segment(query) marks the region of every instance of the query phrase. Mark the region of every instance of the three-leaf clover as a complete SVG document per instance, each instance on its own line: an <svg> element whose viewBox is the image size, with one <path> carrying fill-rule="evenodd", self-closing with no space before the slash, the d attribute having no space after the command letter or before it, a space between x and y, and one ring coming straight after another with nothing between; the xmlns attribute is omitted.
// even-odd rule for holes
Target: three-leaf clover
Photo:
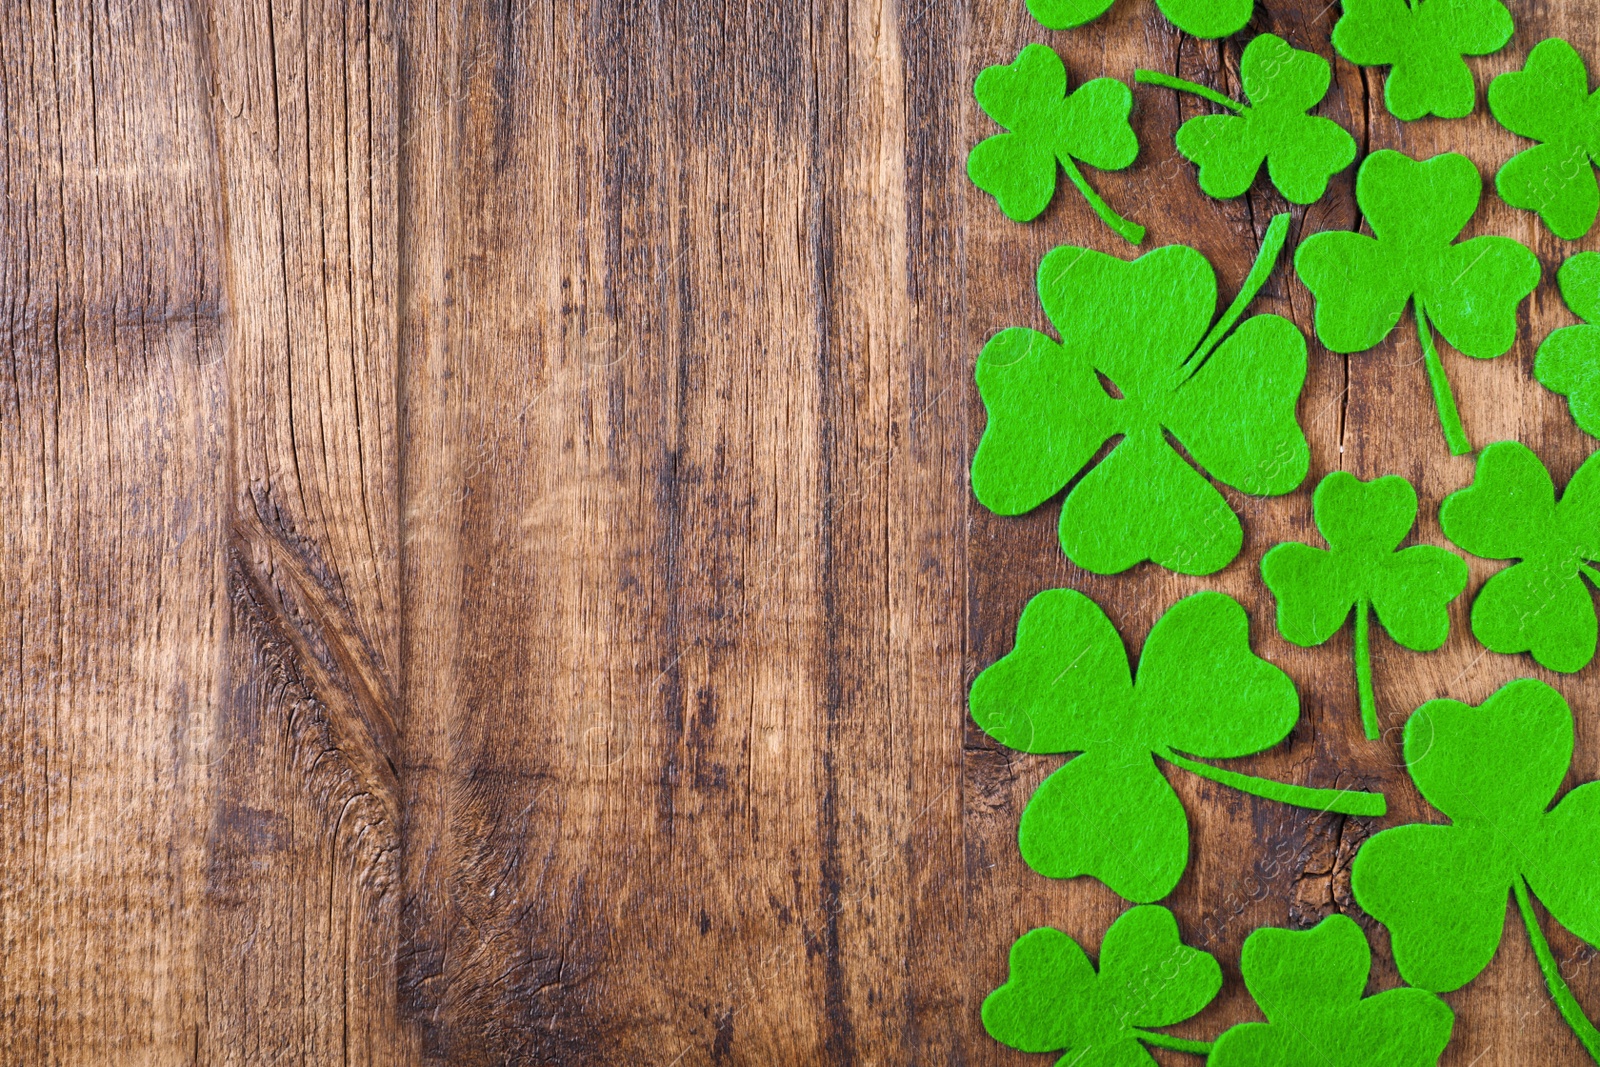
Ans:
<svg viewBox="0 0 1600 1067"><path fill-rule="evenodd" d="M1430 113L1445 119L1470 115L1476 99L1473 77L1462 56L1495 53L1509 41L1515 28L1510 13L1499 0L1343 0L1344 13L1333 29L1332 42L1338 53L1354 64L1366 66L1391 65L1384 92L1387 109L1400 120L1413 120Z"/></svg>
<svg viewBox="0 0 1600 1067"><path fill-rule="evenodd" d="M1134 163L1139 144L1128 120L1133 98L1127 85L1112 78L1096 78L1069 95L1065 68L1059 56L1046 45L1029 44L1012 64L987 67L976 80L974 90L979 105L996 123L1012 131L987 138L974 147L968 158L968 174L974 183L995 197L1005 215L1017 221L1029 221L1042 212L1054 195L1058 163L1101 218L1113 230L1136 246L1143 240L1145 229L1119 216L1091 187L1074 159L1101 170L1120 170Z"/></svg>
<svg viewBox="0 0 1600 1067"><path fill-rule="evenodd" d="M1577 786L1550 808L1569 767L1573 746L1573 714L1559 692L1535 679L1520 679L1507 684L1478 707L1444 699L1427 702L1412 715L1404 730L1404 752L1409 772L1422 796L1451 821L1446 825L1409 824L1382 831L1363 844L1352 866L1352 889L1359 905L1389 929L1395 964L1408 983L1433 991L1453 991L1477 976L1495 955L1505 922L1508 893L1515 896L1553 999L1590 1053L1600 1063L1600 1035L1582 1014L1559 972L1531 905L1530 888L1555 920L1592 945L1600 941L1600 782Z"/></svg>
<svg viewBox="0 0 1600 1067"><path fill-rule="evenodd" d="M1383 795L1297 786L1254 778L1196 761L1178 752L1209 758L1232 758L1260 752L1285 738L1299 718L1299 697L1288 675L1251 652L1245 611L1227 595L1204 591L1176 603L1151 629L1133 679L1124 647L1114 627L1093 600L1073 590L1048 590L1032 598L1019 621L1014 650L980 674L970 690L969 705L976 723L1004 746L1035 754L1081 753L1041 783L1020 820L1019 847L1027 864L1049 877L1095 876L1127 900L1144 903L1161 899L1174 888L1187 864L1188 822L1178 797L1155 764L1154 755L1209 779L1255 795L1309 808L1361 815L1383 814Z"/></svg>
<svg viewBox="0 0 1600 1067"><path fill-rule="evenodd" d="M1555 329L1541 344L1536 355L1534 376L1551 391L1567 397L1570 411L1577 425L1587 433L1600 437L1600 252L1583 252L1566 259L1558 273L1558 283L1565 303L1585 324Z"/></svg>
<svg viewBox="0 0 1600 1067"><path fill-rule="evenodd" d="M1495 78L1488 89L1488 103L1495 118L1505 129L1543 143L1511 157L1497 172L1496 185L1502 199L1513 206L1537 212L1553 233L1569 240L1587 235L1600 209L1600 190L1590 160L1600 160L1600 91L1589 94L1587 70L1581 57L1566 40L1552 37L1532 48L1522 72L1508 72Z"/></svg>
<svg viewBox="0 0 1600 1067"><path fill-rule="evenodd" d="M1521 560L1491 577L1478 592L1470 614L1474 635L1488 649L1502 653L1530 652L1540 665L1561 672L1576 672L1591 660L1596 650L1597 622L1593 601L1583 578L1600 588L1600 574L1586 562L1600 559L1600 451L1590 456L1572 477L1558 503L1550 474L1534 452L1516 441L1491 443L1478 457L1473 484L1446 497L1439 512L1443 532L1454 544L1481 558Z"/></svg>
<svg viewBox="0 0 1600 1067"><path fill-rule="evenodd" d="M1197 94L1237 114L1197 116L1185 122L1176 135L1175 143L1181 155L1199 166L1198 183L1206 194L1222 199L1240 196L1249 189L1264 161L1274 187L1291 203L1310 204L1321 198L1331 175L1347 167L1356 156L1356 140L1333 120L1305 114L1325 97L1332 76L1329 62L1314 53L1297 50L1275 35L1265 34L1254 38L1241 55L1240 76L1249 107L1210 88L1153 70L1136 70L1135 80Z"/></svg>
<svg viewBox="0 0 1600 1067"><path fill-rule="evenodd" d="M1447 342L1468 356L1484 359L1500 356L1512 347L1516 332L1516 306L1536 288L1540 274L1538 258L1518 241L1498 236L1481 236L1452 244L1474 214L1481 196L1481 180L1473 163L1461 154L1445 153L1420 162L1390 149L1368 155L1357 174L1357 199L1374 237L1343 231L1320 232L1303 241L1295 257L1296 270L1316 299L1315 329L1324 345L1338 353L1361 352L1376 345L1395 328L1408 302L1412 303L1429 378L1445 437L1454 456L1471 452L1429 325L1430 320Z"/></svg>
<svg viewBox="0 0 1600 1067"><path fill-rule="evenodd" d="M1417 497L1409 482L1394 474L1365 483L1343 470L1324 477L1313 495L1313 518L1330 548L1326 551L1295 542L1278 544L1262 557L1262 577L1277 600L1277 626L1287 640L1305 647L1324 644L1355 611L1354 647L1360 708L1367 738L1378 739L1379 731L1372 686L1369 641L1369 614L1375 610L1380 623L1399 644L1415 651L1437 650L1449 636L1448 604L1465 589L1469 575L1466 561L1444 548L1426 545L1398 549L1416 521Z"/></svg>
<svg viewBox="0 0 1600 1067"><path fill-rule="evenodd" d="M1401 987L1363 998L1372 958L1363 930L1347 915L1333 914L1308 931L1260 928L1247 937L1240 958L1245 985L1269 1022L1239 1024L1222 1033L1207 1061L1208 1067L1273 1067L1288 1064L1336 1064L1340 1067L1423 1067L1437 1062L1449 1040L1455 1017L1449 1006L1431 992Z"/></svg>
<svg viewBox="0 0 1600 1067"><path fill-rule="evenodd" d="M1252 14L1253 0L1156 0L1158 8L1172 24L1192 36L1210 39L1226 37L1244 28ZM1099 17L1112 6L1114 0L1027 0L1028 9L1037 21L1051 29L1075 28Z"/></svg>
<svg viewBox="0 0 1600 1067"><path fill-rule="evenodd" d="M1254 267L1233 304L1212 326L1217 293L1215 274L1202 253L1185 246L1163 246L1129 263L1087 248L1057 247L1044 257L1037 276L1041 302L1060 337L1059 343L1033 330L1012 327L992 337L979 357L976 376L989 421L973 459L972 486L979 500L997 514L1014 515L1034 509L1074 480L1110 439L1123 435L1108 456L1079 480L1063 501L1058 533L1064 551L1077 565L1099 573L1118 573L1145 559L1186 574L1209 574L1232 562L1243 543L1239 520L1221 493L1171 446L1165 434L1171 432L1197 463L1219 481L1247 493L1279 496L1300 484L1309 466L1309 449L1294 412L1306 370L1305 338L1290 321L1275 315L1252 316L1226 337L1270 271L1287 229L1287 214L1273 219ZM1119 392L1108 394L1100 374Z"/></svg>
<svg viewBox="0 0 1600 1067"><path fill-rule="evenodd" d="M981 1014L986 1029L997 1041L1026 1052L1064 1052L1061 1063L1079 1067L1156 1067L1144 1044L1190 1052L1205 1052L1209 1045L1151 1032L1148 1028L1174 1025L1196 1015L1213 1000L1223 984L1220 967L1209 953L1182 944L1175 919L1165 907L1144 905L1129 909L1107 929L1101 945L1098 974L1079 945L1067 934L1051 928L1035 928L1022 936L1011 946L1008 981L985 998Z"/></svg>

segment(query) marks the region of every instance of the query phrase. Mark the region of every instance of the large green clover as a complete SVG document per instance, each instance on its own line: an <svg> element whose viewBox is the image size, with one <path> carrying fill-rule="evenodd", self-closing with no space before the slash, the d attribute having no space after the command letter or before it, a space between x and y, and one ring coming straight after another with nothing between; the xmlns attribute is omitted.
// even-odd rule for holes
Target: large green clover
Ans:
<svg viewBox="0 0 1600 1067"><path fill-rule="evenodd" d="M1495 53L1509 41L1515 28L1510 13L1499 0L1343 0L1344 13L1332 31L1332 43L1341 56L1360 66L1391 66L1384 93L1387 109L1400 120L1414 120L1430 113L1445 118L1462 118L1472 112L1476 95L1472 75L1462 56Z"/></svg>
<svg viewBox="0 0 1600 1067"><path fill-rule="evenodd" d="M1326 551L1293 541L1276 545L1262 557L1262 577L1277 601L1277 626L1284 638L1305 648L1326 642L1355 611L1354 651L1360 708L1367 738L1379 738L1370 664L1369 613L1375 609L1381 624L1400 645L1416 651L1431 651L1443 645L1449 632L1448 604L1465 589L1469 575L1465 560L1444 548L1422 544L1398 550L1415 522L1418 498L1409 482L1394 474L1365 483L1343 470L1325 476L1313 495L1314 519L1330 548Z"/></svg>
<svg viewBox="0 0 1600 1067"><path fill-rule="evenodd" d="M1478 707L1443 698L1423 705L1411 717L1404 730L1404 755L1412 778L1424 798L1451 821L1446 825L1409 824L1382 831L1363 844L1352 866L1352 890L1359 905L1389 929L1395 963L1407 983L1437 992L1457 989L1477 976L1495 955L1505 921L1508 894L1514 894L1552 997L1593 1058L1600 1063L1600 1035L1584 1016L1561 976L1532 907L1530 891L1544 903L1552 918L1592 945L1600 943L1600 782L1577 786L1550 808L1569 767L1573 746L1573 716L1561 694L1541 681L1522 679L1508 683Z"/></svg>
<svg viewBox="0 0 1600 1067"><path fill-rule="evenodd" d="M1391 149L1369 154L1357 175L1357 199L1374 237L1343 231L1320 232L1303 241L1294 259L1299 276L1316 298L1315 327L1320 341L1336 353L1354 353L1373 347L1392 331L1409 301L1413 306L1429 379L1444 433L1452 454L1465 455L1473 449L1463 427L1429 326L1430 320L1445 340L1465 355L1486 360L1509 351L1516 336L1516 307L1539 284L1539 260L1524 245L1503 236L1481 236L1452 244L1474 214L1481 196L1481 179L1470 159L1450 152L1419 162Z"/></svg>
<svg viewBox="0 0 1600 1067"><path fill-rule="evenodd" d="M1004 746L1035 754L1082 753L1042 782L1021 818L1018 846L1030 867L1050 877L1094 876L1128 900L1144 903L1162 898L1175 887L1188 861L1188 826L1181 802L1152 759L1153 755L1210 779L1258 796L1300 806L1357 815L1383 814L1383 795L1310 788L1254 778L1196 761L1179 751L1207 758L1232 758L1257 753L1283 740L1299 718L1299 696L1287 674L1251 653L1247 618L1239 604L1223 594L1205 591L1178 602L1151 629L1134 679L1119 635L1094 600L1072 590L1048 590L1034 597L1020 618L1014 650L980 674L969 693L970 710L976 723Z"/></svg>
<svg viewBox="0 0 1600 1067"><path fill-rule="evenodd" d="M1567 259L1557 273L1560 291L1567 306L1585 324L1556 329L1546 338L1537 351L1534 368L1535 377L1548 389L1568 398L1569 409L1577 425L1587 433L1600 438L1600 252L1581 252Z"/></svg>
<svg viewBox="0 0 1600 1067"><path fill-rule="evenodd" d="M1572 477L1558 503L1551 477L1538 457L1523 444L1508 441L1491 444L1479 455L1473 484L1446 497L1439 514L1444 533L1454 544L1481 558L1521 560L1491 577L1477 593L1470 616L1474 635L1489 650L1507 654L1528 651L1544 668L1574 673L1589 663L1596 651L1597 621L1593 600L1584 579L1600 588L1600 575L1587 561L1600 560L1600 451L1590 456Z"/></svg>
<svg viewBox="0 0 1600 1067"><path fill-rule="evenodd" d="M975 184L995 197L1005 215L1017 221L1029 221L1041 213L1054 195L1058 163L1101 218L1113 230L1136 246L1143 240L1145 229L1121 217L1093 190L1074 159L1101 170L1120 170L1134 163L1139 144L1128 120L1132 105L1131 91L1120 80L1098 77L1068 95L1065 67L1056 52L1044 45L1029 44L1012 64L987 67L976 80L974 90L979 105L996 123L1012 131L987 138L974 147L968 158L968 174Z"/></svg>
<svg viewBox="0 0 1600 1067"><path fill-rule="evenodd" d="M1362 929L1348 916L1335 913L1308 931L1258 928L1245 941L1240 958L1244 984L1269 1021L1239 1024L1222 1033L1207 1061L1208 1067L1282 1067L1289 1064L1326 1064L1341 1067L1423 1067L1437 1063L1450 1038L1455 1015L1435 994L1420 989L1396 988L1363 998L1372 956Z"/></svg>
<svg viewBox="0 0 1600 1067"><path fill-rule="evenodd" d="M1002 1043L1026 1052L1064 1052L1060 1064L1081 1067L1156 1067L1144 1044L1203 1054L1210 1045L1153 1032L1148 1028L1174 1025L1195 1015L1213 1001L1223 982L1220 967L1209 953L1181 944L1176 920L1165 907L1146 905L1129 909L1107 929L1101 945L1098 974L1074 939L1059 930L1038 927L1019 938L1011 948L1008 981L989 995L982 1006L982 1019L989 1034Z"/></svg>
<svg viewBox="0 0 1600 1067"><path fill-rule="evenodd" d="M1253 10L1253 0L1156 0L1158 8L1173 25L1192 36L1211 39L1229 36L1245 27ZM1112 6L1114 0L1027 0L1028 9L1035 19L1048 28L1057 30L1077 27L1098 18Z"/></svg>
<svg viewBox="0 0 1600 1067"><path fill-rule="evenodd" d="M1587 235L1600 209L1600 188L1590 161L1600 161L1600 90L1590 95L1585 64L1574 48L1561 38L1547 39L1531 49L1523 71L1501 74L1489 85L1488 102L1495 119L1508 130L1543 143L1515 155L1497 171L1496 186L1502 199L1513 206L1538 212L1549 229L1559 237L1573 240Z"/></svg>
<svg viewBox="0 0 1600 1067"><path fill-rule="evenodd" d="M1273 184L1289 202L1305 205L1321 199L1331 175L1347 167L1357 155L1354 137L1330 119L1305 114L1324 98L1331 80L1331 66L1317 54L1295 49L1276 35L1264 34L1252 40L1240 59L1240 77L1249 107L1213 89L1153 70L1135 70L1136 81L1194 93L1237 114L1196 116L1183 124L1175 138L1179 153L1199 167L1198 182L1203 191L1216 198L1238 197L1249 189L1264 161Z"/></svg>
<svg viewBox="0 0 1600 1067"><path fill-rule="evenodd" d="M1042 260L1037 281L1043 307L1060 335L1059 343L1031 329L1009 328L988 341L978 361L976 376L989 421L972 462L972 486L980 502L998 514L1017 515L1038 506L1076 478L1106 442L1121 434L1121 441L1070 490L1062 506L1058 533L1063 549L1077 565L1099 573L1118 573L1147 558L1181 573L1208 574L1232 562L1242 545L1242 528L1226 499L1167 442L1168 431L1218 481L1247 493L1278 496L1301 483L1309 466L1309 449L1294 414L1306 367L1305 339L1290 321L1274 315L1252 316L1225 338L1272 267L1287 230L1287 214L1274 218L1254 267L1229 310L1212 326L1217 291L1215 275L1202 253L1184 246L1165 246L1128 263L1087 248L1057 247ZM1119 390L1109 395L1097 373Z"/></svg>

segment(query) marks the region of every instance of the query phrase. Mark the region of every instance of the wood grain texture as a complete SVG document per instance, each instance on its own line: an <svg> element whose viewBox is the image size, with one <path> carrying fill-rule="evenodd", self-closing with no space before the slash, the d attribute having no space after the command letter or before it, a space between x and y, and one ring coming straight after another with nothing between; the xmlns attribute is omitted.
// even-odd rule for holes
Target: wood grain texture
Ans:
<svg viewBox="0 0 1600 1067"><path fill-rule="evenodd" d="M1250 609L1254 643L1301 686L1302 724L1248 770L1286 780L1387 790L1387 821L1306 814L1173 774L1194 829L1193 861L1171 902L1187 939L1219 955L1225 994L1180 1033L1206 1038L1253 1013L1236 966L1248 931L1351 912L1348 863L1367 835L1424 811L1399 761L1398 730L1412 707L1441 694L1478 702L1512 676L1542 676L1566 692L1579 717L1573 782L1600 777L1597 668L1562 678L1476 645L1459 602L1447 648L1428 656L1373 642L1382 743L1361 738L1347 632L1313 650L1277 638L1257 565L1272 543L1311 537L1309 490L1327 470L1407 474L1423 498L1422 540L1440 544L1436 503L1472 475L1441 441L1413 332L1347 358L1315 343L1300 413L1314 452L1306 488L1273 501L1238 496L1246 550L1219 576L1085 575L1059 553L1055 503L1019 519L992 516L971 500L966 468L985 421L971 372L982 343L1002 326L1047 327L1032 282L1039 257L1063 242L1130 253L1069 190L1034 224L1012 224L964 176L967 149L993 129L969 93L976 72L1039 40L1061 51L1073 81L1153 66L1236 93L1241 44L1266 30L1325 56L1338 6L1292 0L1258 6L1249 31L1223 44L1179 36L1146 0L1127 0L1079 31L1043 31L1016 0L456 4L58 0L0 11L6 373L0 373L0 500L12 517L0 562L0 841L0 1064L1025 1064L983 1033L977 1011L1022 931L1055 924L1093 948L1122 904L1097 883L1044 880L1016 854L1016 822L1033 789L1059 762L998 749L965 715L969 680L1010 647L1021 606L1044 587L1077 587L1102 602L1134 650L1171 602L1203 587L1227 590ZM1135 87L1139 163L1089 180L1150 238L1200 247L1231 299L1280 200L1267 185L1229 203L1203 197L1171 136L1203 104L1160 88ZM1577 249L1488 193L1469 230L1526 240L1546 267L1513 353L1491 362L1444 354L1472 440L1522 439L1565 480L1591 446L1530 372L1538 340L1571 320L1554 287L1554 268ZM1508 937L1486 973L1459 994L1451 1066L1584 1062L1549 1003L1519 924L1508 912ZM1488 177L1522 145L1488 117L1398 124L1381 107L1382 73L1339 63L1325 109L1369 149L1464 150ZM1600 67L1600 19L1586 1L1520 6L1510 48L1472 63L1480 85L1559 34ZM1291 237L1358 223L1351 170L1295 217ZM1310 327L1310 295L1280 267L1254 305ZM1580 1002L1600 1016L1595 950L1554 933ZM1375 989L1397 983L1384 932L1372 924Z"/></svg>

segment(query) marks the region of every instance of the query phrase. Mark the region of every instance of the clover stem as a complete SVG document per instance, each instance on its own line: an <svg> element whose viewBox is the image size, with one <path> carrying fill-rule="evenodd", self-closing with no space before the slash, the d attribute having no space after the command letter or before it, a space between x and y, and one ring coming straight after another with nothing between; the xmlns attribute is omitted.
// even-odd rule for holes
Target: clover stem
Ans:
<svg viewBox="0 0 1600 1067"><path fill-rule="evenodd" d="M1134 245L1138 245L1144 240L1145 228L1120 216L1096 193L1070 156L1060 152L1058 159L1069 178L1094 209L1102 221L1115 232Z"/></svg>
<svg viewBox="0 0 1600 1067"><path fill-rule="evenodd" d="M1426 370L1432 389L1443 433L1452 456L1470 455L1472 446L1462 424L1447 376L1438 353L1425 311L1419 301L1413 305L1419 334L1424 353Z"/></svg>
<svg viewBox="0 0 1600 1067"><path fill-rule="evenodd" d="M1286 240L1290 215L1286 212L1274 216L1267 229L1254 263L1235 298L1185 363L1183 373L1185 378L1197 372L1207 357L1243 314L1263 285L1271 272Z"/></svg>
<svg viewBox="0 0 1600 1067"><path fill-rule="evenodd" d="M1192 1040L1135 1028L1133 1032L1140 1041L1166 1049L1198 1055L1210 1055L1214 1042Z"/></svg>
<svg viewBox="0 0 1600 1067"><path fill-rule="evenodd" d="M1197 95L1219 105L1237 112L1246 110L1243 105L1212 88L1157 71L1145 69L1136 69L1134 76L1136 82L1160 86Z"/></svg>
<svg viewBox="0 0 1600 1067"><path fill-rule="evenodd" d="M1366 737L1370 740L1378 740L1380 733L1375 706L1370 659L1370 603L1364 598L1356 603L1354 650L1359 704Z"/></svg>
<svg viewBox="0 0 1600 1067"><path fill-rule="evenodd" d="M1162 758L1195 774L1251 795L1304 808L1353 816L1377 817L1386 814L1386 799L1383 794L1337 789L1314 788L1253 777L1213 766L1179 755L1166 745L1154 751Z"/></svg>
<svg viewBox="0 0 1600 1067"><path fill-rule="evenodd" d="M1540 927L1532 905L1525 879L1519 874L1513 882L1513 889L1541 971L1553 1000L1563 1017L1595 1062L1600 1065L1600 1033L1587 1018L1560 973L1559 965Z"/></svg>

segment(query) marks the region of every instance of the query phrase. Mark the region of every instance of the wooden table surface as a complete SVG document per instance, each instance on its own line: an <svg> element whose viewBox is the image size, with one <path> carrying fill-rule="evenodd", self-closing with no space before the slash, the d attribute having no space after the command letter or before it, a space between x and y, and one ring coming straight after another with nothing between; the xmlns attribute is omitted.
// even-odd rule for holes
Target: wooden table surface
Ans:
<svg viewBox="0 0 1600 1067"><path fill-rule="evenodd" d="M1347 866L1373 828L1423 817L1396 741L1409 710L1436 695L1478 701L1517 675L1555 681L1578 715L1573 782L1600 777L1600 666L1559 678L1475 643L1458 600L1449 645L1426 656L1374 639L1382 744L1360 738L1348 631L1309 651L1277 638L1258 560L1277 540L1311 537L1309 490L1327 470L1406 474L1422 495L1422 541L1441 542L1435 508L1473 469L1446 454L1410 325L1368 354L1340 358L1313 341L1300 411L1314 457L1304 489L1270 501L1227 494L1245 519L1245 551L1220 575L1189 579L1144 565L1115 578L1084 574L1056 546L1057 504L1018 519L992 516L971 498L967 463L985 422L971 372L984 339L1009 324L1047 328L1032 282L1040 255L1062 242L1132 254L1069 190L1034 224L1012 224L964 175L969 146L995 130L971 99L972 77L1036 40L1061 50L1074 81L1152 66L1237 92L1241 44L1265 30L1327 56L1337 2L1269 0L1239 37L1219 44L1181 36L1142 0L1075 32L1044 31L1017 0L517 2L434 11L385 3L21 0L0 9L0 105L5 119L3 297L10 363L0 375L0 499L7 515L0 642L0 1064L1045 1064L990 1041L978 1016L1015 936L1048 923L1095 947L1122 904L1096 881L1048 881L1020 862L1015 825L1035 785L1061 761L999 749L967 719L966 685L1010 646L1020 608L1039 589L1067 585L1095 596L1134 647L1177 597L1219 587L1248 606L1255 645L1301 686L1304 716L1288 743L1238 766L1291 781L1388 790L1387 821L1309 814L1173 774L1194 829L1193 860L1171 903L1187 939L1219 955L1225 994L1179 1033L1207 1038L1254 1013L1237 974L1247 932L1352 911L1372 929L1375 989L1397 983L1386 938L1351 902ZM1200 101L1136 87L1137 165L1090 180L1150 238L1206 252L1231 300L1280 201L1265 183L1235 202L1205 198L1171 137ZM1571 319L1554 287L1554 268L1575 249L1489 192L1468 231L1510 234L1537 249L1546 271L1511 355L1489 362L1443 354L1473 441L1522 439L1565 480L1592 445L1530 371L1537 341ZM1546 994L1514 912L1496 961L1459 994L1451 1066L1585 1062ZM1371 148L1467 152L1486 177L1525 144L1487 116L1399 124L1381 106L1382 72L1339 63L1324 110ZM1596 0L1511 2L1519 27L1508 50L1472 63L1480 88L1547 36L1566 35L1600 72ZM1357 225L1352 168L1294 221L1290 237ZM1310 296L1281 265L1254 306L1310 326ZM1595 951L1553 931L1581 1003L1600 1015Z"/></svg>

